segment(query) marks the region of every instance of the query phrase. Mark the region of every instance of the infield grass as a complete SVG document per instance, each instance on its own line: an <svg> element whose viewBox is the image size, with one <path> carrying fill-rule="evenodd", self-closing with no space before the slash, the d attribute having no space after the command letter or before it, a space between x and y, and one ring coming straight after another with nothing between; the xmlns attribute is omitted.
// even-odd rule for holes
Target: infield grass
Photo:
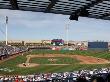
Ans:
<svg viewBox="0 0 110 82"><path fill-rule="evenodd" d="M24 56L22 56L20 55L15 58L8 60L0 64L0 69L4 69L6 68L11 70L15 70L11 72L4 70L0 70L0 74L7 75L24 75L37 73L41 73L56 72L62 72L69 71L67 72L71 71L85 69L90 69L88 70L96 68L110 67L110 64L93 64L95 65L89 64L79 64L73 63L72 65L64 66L47 66L41 65L37 67L27 68L21 68L17 66L17 65L25 62L26 60L26 56L31 54L31 55L35 54L33 55L37 54L35 55L46 54L61 54L70 55L68 54L75 55L81 55L92 56L102 58L108 59L109 61L110 57L110 52L99 52L83 51L58 51L42 50L34 50L34 51L27 53L29 54L24 54ZM47 60L44 62L44 59L42 62L42 59L38 59L38 61L35 59L37 58L33 59L33 62L42 63L48 63L50 62L46 62ZM67 59L69 58L65 59L65 61L68 60L71 60L67 62L68 63L75 62L77 61L73 59L72 62L71 59Z"/></svg>
<svg viewBox="0 0 110 82"><path fill-rule="evenodd" d="M51 57L47 58L49 57L45 58L31 58L30 63L34 63L43 64L71 64L78 63L81 62L73 58L65 57L53 57L53 58ZM53 61L50 60L53 59ZM54 60L55 58L55 62Z"/></svg>

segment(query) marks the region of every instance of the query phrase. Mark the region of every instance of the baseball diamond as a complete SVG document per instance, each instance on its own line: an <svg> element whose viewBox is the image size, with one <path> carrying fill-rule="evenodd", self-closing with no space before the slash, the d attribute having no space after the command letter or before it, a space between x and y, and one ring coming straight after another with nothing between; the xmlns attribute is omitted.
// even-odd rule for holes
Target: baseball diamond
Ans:
<svg viewBox="0 0 110 82"><path fill-rule="evenodd" d="M4 58L4 61L0 61L0 68L4 68L13 69L13 71L12 72L0 70L0 74L7 74L11 75L16 74L32 74L36 72L42 73L42 72L46 73L47 72L57 72L61 71L61 72L77 70L86 69L91 69L105 67L109 67L110 65L109 59L110 57L110 52L103 52L99 53L101 52L81 51L60 51L44 50L32 50L31 52L27 52L23 53L23 55L21 54L10 57L7 59L5 60ZM22 70L24 71L21 71Z"/></svg>

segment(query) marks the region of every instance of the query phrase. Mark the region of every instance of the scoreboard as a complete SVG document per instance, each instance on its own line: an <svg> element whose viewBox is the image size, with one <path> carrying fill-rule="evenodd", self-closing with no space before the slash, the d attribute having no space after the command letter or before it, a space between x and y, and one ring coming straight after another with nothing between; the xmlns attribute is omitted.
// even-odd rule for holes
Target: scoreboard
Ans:
<svg viewBox="0 0 110 82"><path fill-rule="evenodd" d="M108 42L88 42L88 49L91 50L89 49L100 50L107 50L108 48Z"/></svg>
<svg viewBox="0 0 110 82"><path fill-rule="evenodd" d="M60 39L53 39L52 41L51 39L51 44L55 46L60 46L64 45L64 40Z"/></svg>

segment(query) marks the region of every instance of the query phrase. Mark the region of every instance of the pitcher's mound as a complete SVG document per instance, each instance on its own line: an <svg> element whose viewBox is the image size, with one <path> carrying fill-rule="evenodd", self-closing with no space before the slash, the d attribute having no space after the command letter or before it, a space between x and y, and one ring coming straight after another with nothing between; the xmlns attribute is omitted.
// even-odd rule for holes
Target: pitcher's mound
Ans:
<svg viewBox="0 0 110 82"><path fill-rule="evenodd" d="M34 67L39 66L39 64L31 63L21 63L23 64L19 64L18 67L27 67L25 68L30 67Z"/></svg>

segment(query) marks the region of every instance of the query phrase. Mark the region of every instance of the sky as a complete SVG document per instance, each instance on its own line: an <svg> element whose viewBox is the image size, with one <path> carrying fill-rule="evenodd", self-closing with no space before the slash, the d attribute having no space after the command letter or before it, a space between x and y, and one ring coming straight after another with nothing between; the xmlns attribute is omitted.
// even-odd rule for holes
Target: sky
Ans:
<svg viewBox="0 0 110 82"><path fill-rule="evenodd" d="M110 41L110 20L105 20L97 19L93 18L79 17L79 21L75 21L69 20L69 15L56 14L50 13L37 12L25 11L10 10L4 9L0 9L0 40L5 40L5 26L6 21L5 20L7 15L8 17L8 40L40 40L57 39L55 38L61 39L59 38L66 40L66 30L65 28L67 24L69 28L68 38L69 40L80 41L94 41L98 40L105 41Z"/></svg>

